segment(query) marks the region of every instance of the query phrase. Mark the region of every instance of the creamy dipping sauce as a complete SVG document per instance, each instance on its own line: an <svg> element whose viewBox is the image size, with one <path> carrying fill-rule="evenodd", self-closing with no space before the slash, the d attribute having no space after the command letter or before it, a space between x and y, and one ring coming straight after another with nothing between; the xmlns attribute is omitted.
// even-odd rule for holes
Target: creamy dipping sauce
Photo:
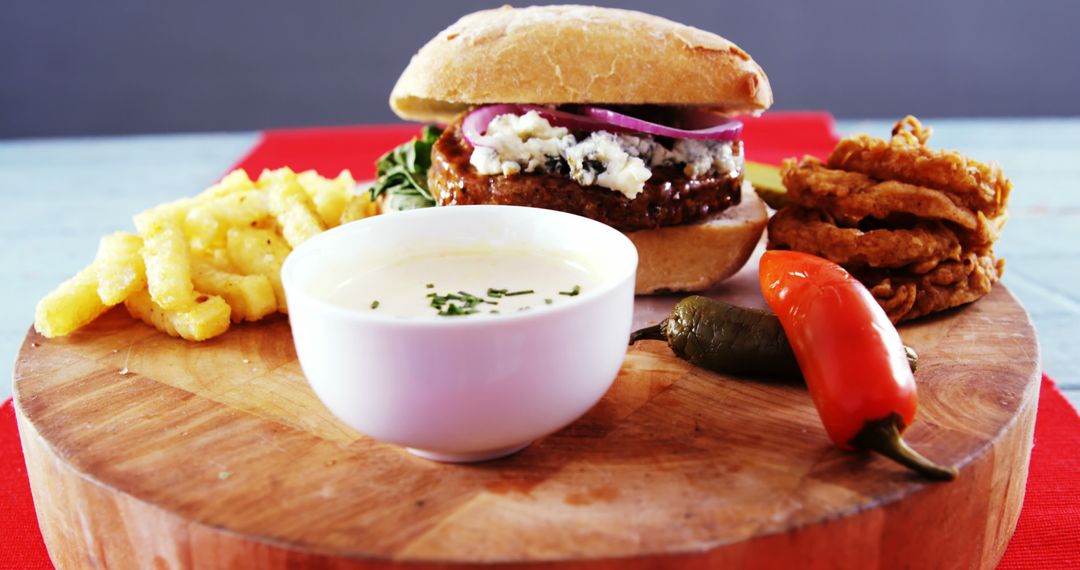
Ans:
<svg viewBox="0 0 1080 570"><path fill-rule="evenodd" d="M597 287L601 276L583 260L567 252L526 250L518 248L487 248L482 250L435 250L417 253L381 264L332 267L314 283L313 292L334 304L350 310L404 317L451 317L512 314L522 311L541 310L571 302Z"/></svg>

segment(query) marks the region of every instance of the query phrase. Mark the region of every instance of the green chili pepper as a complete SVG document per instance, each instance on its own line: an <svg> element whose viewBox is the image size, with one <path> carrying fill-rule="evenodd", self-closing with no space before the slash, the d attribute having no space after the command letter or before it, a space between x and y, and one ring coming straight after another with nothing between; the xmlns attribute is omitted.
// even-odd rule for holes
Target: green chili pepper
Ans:
<svg viewBox="0 0 1080 570"><path fill-rule="evenodd" d="M721 373L788 378L801 377L797 361L778 318L771 312L737 306L700 296L692 296L684 299L675 306L668 318L656 325L638 330L631 334L630 344L644 339L665 340L676 355L697 366ZM918 357L914 350L904 346L912 372L916 369Z"/></svg>

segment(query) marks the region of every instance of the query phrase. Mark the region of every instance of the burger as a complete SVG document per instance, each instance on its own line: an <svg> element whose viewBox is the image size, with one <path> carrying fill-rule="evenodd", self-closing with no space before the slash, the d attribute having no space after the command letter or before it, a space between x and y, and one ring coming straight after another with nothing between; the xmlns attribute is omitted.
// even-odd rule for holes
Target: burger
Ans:
<svg viewBox="0 0 1080 570"><path fill-rule="evenodd" d="M743 178L744 151L738 114L758 114L772 104L771 88L764 72L744 50L718 35L635 11L582 6L547 6L486 10L467 15L429 41L413 57L393 89L389 104L401 118L447 125L432 145L426 188L437 205L501 204L555 209L591 218L624 232L638 248L640 260L636 288L639 294L708 289L733 274L745 263L760 238L767 220L766 209Z"/></svg>

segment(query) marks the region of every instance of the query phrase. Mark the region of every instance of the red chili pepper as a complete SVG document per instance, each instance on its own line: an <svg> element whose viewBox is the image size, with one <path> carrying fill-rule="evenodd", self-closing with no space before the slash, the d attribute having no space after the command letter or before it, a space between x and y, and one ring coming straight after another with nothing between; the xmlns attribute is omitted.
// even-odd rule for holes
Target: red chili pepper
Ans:
<svg viewBox="0 0 1080 570"><path fill-rule="evenodd" d="M868 449L882 454L928 477L939 479L954 479L956 469L935 464L907 446L900 434L914 421L917 405L916 385L899 335L884 311L865 287L840 266L830 261L801 252L773 250L765 253L760 261L759 274L762 290L767 302L780 319L828 435L840 447L846 449Z"/></svg>

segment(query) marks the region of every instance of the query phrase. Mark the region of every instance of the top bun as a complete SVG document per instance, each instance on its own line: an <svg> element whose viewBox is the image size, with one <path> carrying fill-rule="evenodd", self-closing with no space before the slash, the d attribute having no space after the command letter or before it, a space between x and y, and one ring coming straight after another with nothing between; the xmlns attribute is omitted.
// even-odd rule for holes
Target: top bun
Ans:
<svg viewBox="0 0 1080 570"><path fill-rule="evenodd" d="M541 6L518 9L507 7L468 14L423 46L410 62L391 93L390 106L400 117L413 120L451 122L456 115L477 104L506 103L552 104L567 103L681 105L698 106L724 112L759 112L772 105L772 92L765 73L746 52L723 37L648 14L627 10L580 6Z"/></svg>

